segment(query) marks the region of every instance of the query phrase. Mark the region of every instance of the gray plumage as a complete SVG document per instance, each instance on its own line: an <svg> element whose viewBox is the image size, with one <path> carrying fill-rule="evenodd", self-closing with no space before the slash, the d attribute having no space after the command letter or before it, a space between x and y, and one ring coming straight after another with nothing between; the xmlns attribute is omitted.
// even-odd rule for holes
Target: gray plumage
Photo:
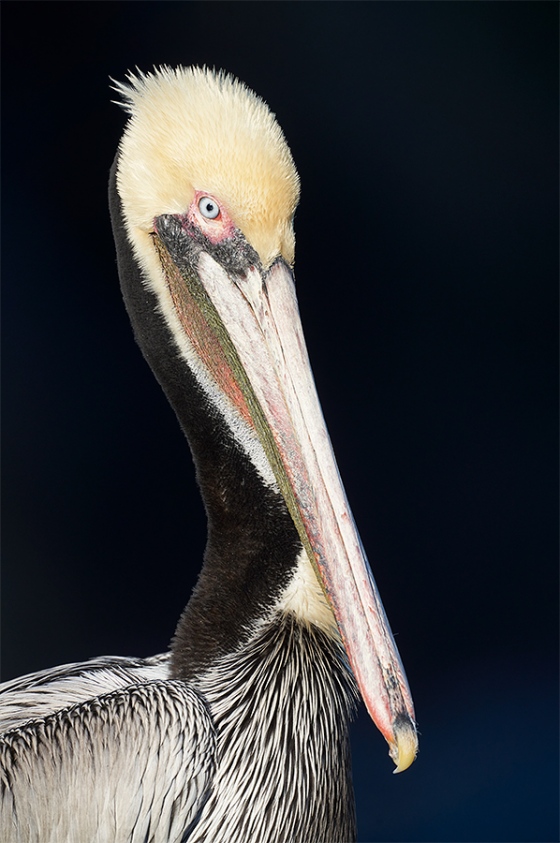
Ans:
<svg viewBox="0 0 560 843"><path fill-rule="evenodd" d="M259 625L240 650L224 657L190 683L167 679L168 660L165 656L149 660L103 659L43 672L7 684L0 689L5 730L0 742L0 839L5 843L167 843L171 841L291 841L331 843L356 839L346 725L355 693L342 647L325 634L284 614ZM13 717L16 698L20 714Z"/></svg>

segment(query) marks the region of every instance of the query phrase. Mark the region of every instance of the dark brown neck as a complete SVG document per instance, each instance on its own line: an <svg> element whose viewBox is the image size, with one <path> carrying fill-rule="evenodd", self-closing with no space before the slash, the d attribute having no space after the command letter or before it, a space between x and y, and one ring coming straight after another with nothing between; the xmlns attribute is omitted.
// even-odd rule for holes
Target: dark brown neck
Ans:
<svg viewBox="0 0 560 843"><path fill-rule="evenodd" d="M109 191L111 213L122 293L138 344L176 413L192 451L197 477L208 518L208 540L198 584L180 620L172 646L174 675L184 678L194 675L217 658L234 649L247 635L254 622L268 612L289 580L301 548L299 537L281 495L266 485L247 455L239 447L218 409L209 402L185 361L179 357L172 335L158 309L156 296L144 284L125 232L120 201L116 189L116 160L111 171Z"/></svg>

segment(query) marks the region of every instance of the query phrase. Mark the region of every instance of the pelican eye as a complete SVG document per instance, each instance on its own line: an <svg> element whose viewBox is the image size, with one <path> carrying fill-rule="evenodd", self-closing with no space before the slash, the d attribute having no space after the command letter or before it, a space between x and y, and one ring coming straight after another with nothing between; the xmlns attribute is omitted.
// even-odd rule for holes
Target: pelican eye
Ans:
<svg viewBox="0 0 560 843"><path fill-rule="evenodd" d="M205 196L199 200L198 205L200 211L203 216L208 219L216 219L220 213L220 209L218 203L214 200L209 197Z"/></svg>

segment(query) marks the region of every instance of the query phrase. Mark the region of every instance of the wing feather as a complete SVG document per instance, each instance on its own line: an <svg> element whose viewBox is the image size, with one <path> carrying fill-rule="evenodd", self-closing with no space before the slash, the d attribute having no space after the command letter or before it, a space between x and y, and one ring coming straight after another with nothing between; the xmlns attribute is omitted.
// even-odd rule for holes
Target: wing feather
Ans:
<svg viewBox="0 0 560 843"><path fill-rule="evenodd" d="M103 656L84 662L67 664L18 677L0 685L0 734L20 726L29 719L40 719L61 709L139 682L169 679L169 653L143 659L115 656Z"/></svg>
<svg viewBox="0 0 560 843"><path fill-rule="evenodd" d="M215 735L211 719L203 699L185 683L173 680L142 682L115 690L34 720L28 720L21 726L5 733L0 740L0 839L5 843L165 843L182 843L195 823L209 794L215 765Z"/></svg>

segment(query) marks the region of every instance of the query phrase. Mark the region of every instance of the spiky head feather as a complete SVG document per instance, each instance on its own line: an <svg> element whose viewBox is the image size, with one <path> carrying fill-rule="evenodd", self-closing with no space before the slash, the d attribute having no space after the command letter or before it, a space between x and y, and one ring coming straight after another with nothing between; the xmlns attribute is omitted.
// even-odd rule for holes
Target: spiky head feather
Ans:
<svg viewBox="0 0 560 843"><path fill-rule="evenodd" d="M115 88L123 100L122 105L131 116L120 144L117 182L129 236L138 257L148 271L151 261L146 257L147 239L155 217L164 214L185 213L197 191L207 192L216 197L257 252L265 267L281 254L290 265L294 258L293 216L299 199L299 178L281 128L265 102L231 75L206 69L161 67L150 74L128 74L127 83L117 83Z"/></svg>

